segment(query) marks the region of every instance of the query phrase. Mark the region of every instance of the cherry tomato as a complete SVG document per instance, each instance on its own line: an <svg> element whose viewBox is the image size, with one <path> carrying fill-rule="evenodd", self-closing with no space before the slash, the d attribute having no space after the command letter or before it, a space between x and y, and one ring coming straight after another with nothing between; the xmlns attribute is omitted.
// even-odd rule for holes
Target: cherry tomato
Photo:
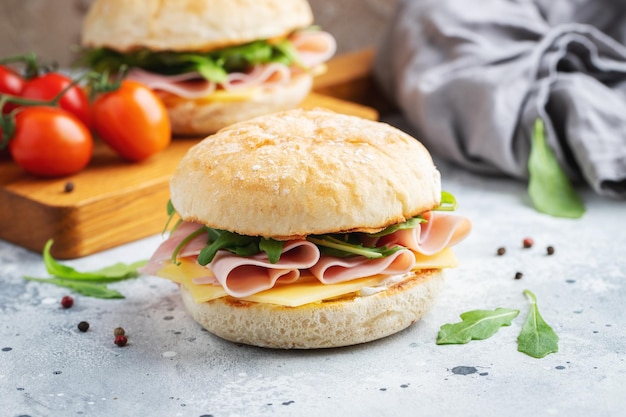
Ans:
<svg viewBox="0 0 626 417"><path fill-rule="evenodd" d="M100 95L94 101L92 107L92 118L95 131L101 139L121 156L130 161L141 161L165 149L171 143L171 125L165 106L155 93L143 84L125 79L117 90Z"/></svg>
<svg viewBox="0 0 626 417"><path fill-rule="evenodd" d="M17 72L8 67L0 65L0 94L8 94L16 96L20 95L26 82ZM19 106L12 103L6 103L2 109L2 113L6 114Z"/></svg>
<svg viewBox="0 0 626 417"><path fill-rule="evenodd" d="M72 79L60 73L51 72L36 77L27 81L21 93L22 98L40 100L50 100L57 95L72 82ZM91 121L89 100L85 92L79 85L75 85L66 92L59 101L59 107L73 114L77 117L89 128L91 128Z"/></svg>
<svg viewBox="0 0 626 417"><path fill-rule="evenodd" d="M93 139L91 133L80 120L70 113L59 108L39 106L21 108L17 113L15 119L15 132L9 143L10 154L15 162L28 172L39 176L50 177L58 177L74 174L85 168L92 156L93 148Z"/></svg>

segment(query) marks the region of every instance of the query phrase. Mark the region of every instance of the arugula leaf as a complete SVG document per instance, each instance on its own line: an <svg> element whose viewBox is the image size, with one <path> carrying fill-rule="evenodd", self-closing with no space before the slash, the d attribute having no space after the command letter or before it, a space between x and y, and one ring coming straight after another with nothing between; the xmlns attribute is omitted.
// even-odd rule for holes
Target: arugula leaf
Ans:
<svg viewBox="0 0 626 417"><path fill-rule="evenodd" d="M50 253L50 249L53 243L53 239L49 239L44 247L43 254L44 264L48 273L66 280L81 281L96 281L101 283L118 281L136 277L138 276L137 269L146 264L146 261L140 261L130 264L118 263L96 270L88 272L81 272L69 266L60 263L53 258Z"/></svg>
<svg viewBox="0 0 626 417"><path fill-rule="evenodd" d="M38 282L54 284L55 285L68 288L78 293L95 298L110 299L121 299L125 298L124 295L115 290L109 288L105 285L96 283L67 280L60 278L37 278L28 276L24 276L24 279Z"/></svg>
<svg viewBox="0 0 626 417"><path fill-rule="evenodd" d="M421 215L417 216L409 219L405 222L389 226L380 232L368 234L368 236L373 237L380 237L388 235L393 233L399 230L407 229L411 229L416 228L418 224L427 222Z"/></svg>
<svg viewBox="0 0 626 417"><path fill-rule="evenodd" d="M325 253L340 257L344 257L354 255L359 255L371 259L375 259L388 256L405 248L401 246L386 247L388 246L378 247L366 247L361 244L353 243L346 240L341 240L331 235L320 235L318 236L311 236L307 237L307 240L321 247L320 250ZM331 253L325 252L323 248L329 248L333 250Z"/></svg>
<svg viewBox="0 0 626 417"><path fill-rule="evenodd" d="M525 353L530 356L536 358L542 358L550 354L558 351L558 345L559 337L549 325L545 321L540 314L537 305L536 295L528 290L524 290L524 294L530 299L530 310L528 314L518 337L518 351Z"/></svg>
<svg viewBox="0 0 626 417"><path fill-rule="evenodd" d="M279 261L284 245L284 241L278 241L273 239L261 238L259 244L259 249L267 254L269 262L275 265Z"/></svg>
<svg viewBox="0 0 626 417"><path fill-rule="evenodd" d="M455 198L453 194L450 193L445 191L441 191L441 198L440 205L434 210L443 211L452 211L456 210L457 207L457 203Z"/></svg>
<svg viewBox="0 0 626 417"><path fill-rule="evenodd" d="M445 344L465 344L473 340L483 340L488 338L495 334L502 326L509 326L514 318L519 314L519 310L504 308L497 308L494 310L473 310L460 315L462 321L452 324L445 324L441 326L436 342L438 345Z"/></svg>
<svg viewBox="0 0 626 417"><path fill-rule="evenodd" d="M99 298L125 298L122 294L115 290L109 288L104 284L132 278L139 276L137 269L146 264L145 260L130 264L118 263L92 271L86 272L79 271L69 266L60 263L51 256L50 249L53 243L52 238L46 242L43 251L43 259L47 272L54 278L39 278L24 276L26 280L52 284L63 287L69 288L76 292L89 296Z"/></svg>
<svg viewBox="0 0 626 417"><path fill-rule="evenodd" d="M528 162L529 177L528 192L533 205L537 211L556 217L575 218L580 218L585 212L584 204L572 186L567 176L561 168L554 154L548 145L545 138L544 125L542 119L536 119L531 144L531 150Z"/></svg>

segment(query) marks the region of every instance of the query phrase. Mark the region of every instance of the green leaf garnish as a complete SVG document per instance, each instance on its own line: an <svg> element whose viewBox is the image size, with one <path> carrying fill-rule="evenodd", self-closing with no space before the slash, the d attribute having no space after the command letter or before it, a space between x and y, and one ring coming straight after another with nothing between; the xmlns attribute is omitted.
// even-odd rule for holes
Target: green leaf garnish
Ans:
<svg viewBox="0 0 626 417"><path fill-rule="evenodd" d="M209 243L200 252L196 261L201 265L207 265L213 260L218 250L227 250L239 256L252 256L262 252L266 253L270 262L274 264L278 262L282 252L283 242L258 236L247 236L227 231L219 230L206 227L203 229L208 232L209 238Z"/></svg>
<svg viewBox="0 0 626 417"><path fill-rule="evenodd" d="M146 264L145 260L130 264L122 263L117 263L97 270L86 272L81 272L69 266L60 263L53 258L50 253L50 249L53 243L53 239L49 239L44 247L43 254L44 264L48 273L51 275L59 277L65 280L82 281L89 281L101 283L108 283L133 278L138 276L137 269Z"/></svg>
<svg viewBox="0 0 626 417"><path fill-rule="evenodd" d="M544 125L542 119L536 119L531 144L531 149L528 162L529 177L528 192L533 205L537 211L556 217L575 218L580 218L585 212L584 204L572 186L567 176L560 166L556 157L548 145L545 138Z"/></svg>
<svg viewBox="0 0 626 417"><path fill-rule="evenodd" d="M267 254L269 262L273 264L277 264L283 251L284 241L278 241L273 239L261 238L259 244L259 249Z"/></svg>
<svg viewBox="0 0 626 417"><path fill-rule="evenodd" d="M370 259L374 259L386 257L405 248L401 246L386 247L388 246L378 247L368 247L361 245L363 244L352 243L346 240L342 240L332 235L320 235L318 236L311 236L307 237L307 240L319 246L322 253L340 257L344 257L348 256L357 255L363 256ZM333 250L331 251L324 250L327 248Z"/></svg>
<svg viewBox="0 0 626 417"><path fill-rule="evenodd" d="M462 321L457 323L442 325L438 334L437 340L436 344L464 344L474 340L483 340L488 338L495 334L502 326L509 326L514 318L519 314L519 310L504 308L497 308L494 310L475 310L464 313L460 315Z"/></svg>
<svg viewBox="0 0 626 417"><path fill-rule="evenodd" d="M103 284L88 282L82 282L67 280L60 278L39 278L24 276L24 279L31 281L53 284L57 286L68 288L83 295L96 298L109 299L121 299L125 298L124 295L117 291L109 288Z"/></svg>
<svg viewBox="0 0 626 417"><path fill-rule="evenodd" d="M368 236L373 237L380 237L388 235L393 233L399 230L406 229L414 229L416 226L427 221L420 215L418 216L411 218L406 221L402 223L392 225L379 232L375 233L367 234Z"/></svg>
<svg viewBox="0 0 626 417"><path fill-rule="evenodd" d="M28 280L53 284L59 286L69 288L79 293L90 296L100 298L124 298L124 296L118 292L109 288L103 284L134 278L139 276L137 269L146 264L145 260L130 264L122 263L118 263L92 271L84 272L79 271L67 265L62 264L52 257L50 253L50 249L53 243L52 238L46 242L43 251L43 259L47 272L54 278L45 278L23 277Z"/></svg>
<svg viewBox="0 0 626 417"><path fill-rule="evenodd" d="M440 205L434 210L443 211L452 211L456 210L457 207L457 203L455 198L453 194L450 193L445 191L441 191L441 198Z"/></svg>
<svg viewBox="0 0 626 417"><path fill-rule="evenodd" d="M549 325L545 321L540 314L537 305L536 297L530 290L524 290L524 294L530 299L530 309L517 340L518 340L518 351L525 353L530 356L536 358L542 358L550 354L558 351L558 345L559 337Z"/></svg>

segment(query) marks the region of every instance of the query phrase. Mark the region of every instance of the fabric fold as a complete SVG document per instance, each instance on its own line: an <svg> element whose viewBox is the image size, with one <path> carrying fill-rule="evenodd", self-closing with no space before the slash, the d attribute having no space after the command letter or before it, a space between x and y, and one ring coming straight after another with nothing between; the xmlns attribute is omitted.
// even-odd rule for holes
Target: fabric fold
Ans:
<svg viewBox="0 0 626 417"><path fill-rule="evenodd" d="M626 54L625 41L626 7L618 2L510 0L486 0L468 6L464 0L411 1L401 0L375 58L374 74L385 92L396 102L418 137L432 153L476 172L506 175L521 179L529 178L527 166L534 120L540 116L545 122L548 142L564 170L574 182L583 180L601 195L626 199Z"/></svg>

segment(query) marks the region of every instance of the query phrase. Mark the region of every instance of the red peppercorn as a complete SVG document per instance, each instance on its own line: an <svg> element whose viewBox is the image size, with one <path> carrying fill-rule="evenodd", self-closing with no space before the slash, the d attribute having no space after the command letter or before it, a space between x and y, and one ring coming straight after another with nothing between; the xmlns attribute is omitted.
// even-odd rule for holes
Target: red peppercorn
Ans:
<svg viewBox="0 0 626 417"><path fill-rule="evenodd" d="M523 247L526 248L530 248L533 246L534 242L532 238L528 237L523 239Z"/></svg>
<svg viewBox="0 0 626 417"><path fill-rule="evenodd" d="M127 343L127 337L124 335L119 335L115 337L115 341L114 342L117 346L122 347L126 345Z"/></svg>
<svg viewBox="0 0 626 417"><path fill-rule="evenodd" d="M71 308L73 305L74 301L73 297L69 296L64 296L61 300L61 305L65 308Z"/></svg>

